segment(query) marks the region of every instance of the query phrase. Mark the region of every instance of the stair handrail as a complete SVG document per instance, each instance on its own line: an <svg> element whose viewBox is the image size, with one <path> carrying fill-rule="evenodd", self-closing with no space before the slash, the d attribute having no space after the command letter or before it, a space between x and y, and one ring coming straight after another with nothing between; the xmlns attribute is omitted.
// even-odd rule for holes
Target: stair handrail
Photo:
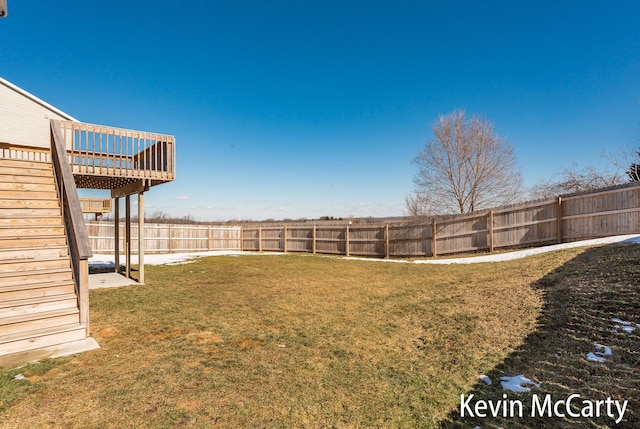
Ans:
<svg viewBox="0 0 640 429"><path fill-rule="evenodd" d="M68 160L66 147L60 124L57 120L51 120L51 143L52 161L63 212L63 216L66 227L76 288L78 295L81 323L86 324L87 336L89 331L88 306L88 260L92 255L89 239L72 170Z"/></svg>

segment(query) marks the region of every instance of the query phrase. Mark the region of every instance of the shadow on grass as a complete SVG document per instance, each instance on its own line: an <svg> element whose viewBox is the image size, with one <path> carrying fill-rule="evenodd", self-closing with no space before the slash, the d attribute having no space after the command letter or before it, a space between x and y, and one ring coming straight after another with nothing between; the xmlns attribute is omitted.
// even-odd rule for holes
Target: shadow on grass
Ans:
<svg viewBox="0 0 640 429"><path fill-rule="evenodd" d="M462 417L460 406L449 415L441 427L520 428L598 428L603 427L640 428L640 325L640 286L640 244L621 244L589 249L539 281L533 286L541 292L544 302L536 331L525 339L524 343L501 364L488 374L494 384L488 385L480 380L470 391L464 394L465 400L474 395L469 404L474 416L470 416L467 407ZM558 416L555 412L532 416L534 394L542 401L550 394L552 404L558 401L565 401L573 394L581 395L572 401L571 413L583 413L584 401L629 400L623 419L616 425L615 420L620 414L614 404L610 409L616 418L608 417L606 403L600 409L600 417L592 416L571 417L562 403L557 410L566 417ZM506 401L517 400L523 404L522 418L518 405L514 407L515 416L511 415L510 406L503 417L504 408L499 408L499 417L493 417L488 409L484 410L488 417L480 418L474 410L475 403L482 401L492 401L495 406L506 397ZM499 377L520 375L542 384L538 387L532 386L530 393L515 393L502 390ZM586 360L590 352L597 352L596 344L610 347L612 352L602 363ZM634 329L630 334L617 327L614 318L632 322Z"/></svg>

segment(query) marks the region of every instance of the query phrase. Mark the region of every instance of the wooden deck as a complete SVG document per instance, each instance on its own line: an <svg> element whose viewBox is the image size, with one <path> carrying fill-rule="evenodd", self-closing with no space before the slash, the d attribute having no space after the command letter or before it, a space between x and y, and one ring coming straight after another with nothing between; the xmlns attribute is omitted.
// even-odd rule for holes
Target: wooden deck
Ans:
<svg viewBox="0 0 640 429"><path fill-rule="evenodd" d="M68 121L59 121L77 188L96 189L117 189L143 181L148 187L171 181L175 179L175 138L169 135L110 127L99 125Z"/></svg>

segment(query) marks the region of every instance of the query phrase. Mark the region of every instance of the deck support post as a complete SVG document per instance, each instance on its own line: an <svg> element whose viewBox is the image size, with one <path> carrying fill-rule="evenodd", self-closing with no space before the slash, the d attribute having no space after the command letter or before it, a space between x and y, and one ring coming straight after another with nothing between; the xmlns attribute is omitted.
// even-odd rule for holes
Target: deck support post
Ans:
<svg viewBox="0 0 640 429"><path fill-rule="evenodd" d="M115 272L118 273L120 272L120 248L119 246L120 242L120 224L119 220L120 216L120 198L116 197L114 199L114 256Z"/></svg>
<svg viewBox="0 0 640 429"><path fill-rule="evenodd" d="M125 261L125 274L127 278L131 278L131 219L130 212L131 206L130 195L126 195L125 200Z"/></svg>
<svg viewBox="0 0 640 429"><path fill-rule="evenodd" d="M141 191L138 195L138 274L138 281L140 284L144 284L144 273L145 275L144 266L144 200L144 193Z"/></svg>

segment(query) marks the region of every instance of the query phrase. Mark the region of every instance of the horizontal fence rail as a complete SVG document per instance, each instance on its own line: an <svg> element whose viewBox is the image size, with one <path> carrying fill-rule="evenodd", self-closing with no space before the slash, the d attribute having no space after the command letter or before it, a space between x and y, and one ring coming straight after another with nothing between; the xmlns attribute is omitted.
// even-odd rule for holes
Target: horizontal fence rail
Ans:
<svg viewBox="0 0 640 429"><path fill-rule="evenodd" d="M276 226L222 227L195 225L175 225L145 224L145 247L150 252L173 252L223 250L235 250L265 252L298 252L371 257L430 257L484 251L530 247L616 235L640 233L640 184L632 184L619 187L502 207L468 214L384 224L345 224L341 225L285 224ZM113 225L105 223L89 224L90 238L95 252L113 251ZM134 224L131 234L136 242L137 230Z"/></svg>

